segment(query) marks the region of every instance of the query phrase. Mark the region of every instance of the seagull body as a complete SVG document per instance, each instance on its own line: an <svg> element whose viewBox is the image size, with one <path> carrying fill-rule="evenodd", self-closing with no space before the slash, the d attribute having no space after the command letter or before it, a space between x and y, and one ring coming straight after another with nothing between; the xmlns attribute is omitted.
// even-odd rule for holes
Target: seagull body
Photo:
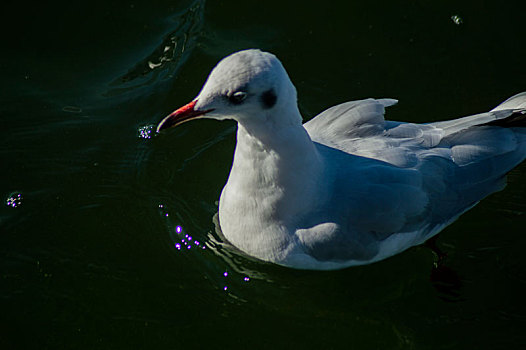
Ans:
<svg viewBox="0 0 526 350"><path fill-rule="evenodd" d="M514 96L489 112L449 121L421 124L388 121L384 119L385 108L398 102L392 99L368 99L344 103L330 108L303 125L297 103L296 91L281 63L274 55L256 50L245 50L226 57L214 68L200 93L192 102L170 114L158 125L157 132L196 118L232 119L238 122L236 149L230 174L219 200L219 220L222 233L229 242L248 255L267 261L294 268L329 270L370 263L381 260L424 242L447 226L485 197L505 187L505 174L526 158L526 92Z"/></svg>

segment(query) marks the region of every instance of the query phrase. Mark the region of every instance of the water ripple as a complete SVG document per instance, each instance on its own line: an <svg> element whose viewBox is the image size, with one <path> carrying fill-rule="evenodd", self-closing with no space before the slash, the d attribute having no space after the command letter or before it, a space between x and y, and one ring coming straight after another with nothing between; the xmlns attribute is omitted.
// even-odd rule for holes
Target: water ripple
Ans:
<svg viewBox="0 0 526 350"><path fill-rule="evenodd" d="M176 28L164 36L163 40L152 52L152 53L129 69L127 73L113 81L110 85L113 88L106 93L107 96L115 96L143 86L149 85L154 81L172 78L188 57L191 50L195 47L196 41L200 34L203 22L203 17L205 0L196 0L189 8L175 15L174 19L176 24Z"/></svg>

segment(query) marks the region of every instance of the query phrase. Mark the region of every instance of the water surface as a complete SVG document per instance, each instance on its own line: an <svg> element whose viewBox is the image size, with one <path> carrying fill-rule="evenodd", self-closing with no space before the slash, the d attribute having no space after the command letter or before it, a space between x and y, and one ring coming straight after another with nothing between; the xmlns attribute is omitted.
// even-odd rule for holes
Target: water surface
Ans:
<svg viewBox="0 0 526 350"><path fill-rule="evenodd" d="M285 348L421 349L518 348L524 345L526 274L523 252L526 203L526 164L510 172L508 188L491 196L440 234L437 244L447 255L443 265L434 270L436 255L427 247L416 247L390 259L372 265L331 272L298 271L251 260L225 249L215 233L214 220L220 191L227 178L235 142L234 122L195 121L156 138L150 131L163 116L194 98L216 61L237 50L256 47L278 54L298 89L300 108L306 120L335 103L368 97L393 97L401 102L387 112L390 119L421 122L445 119L485 111L525 88L522 2L481 1L428 3L421 1L398 3L334 2L327 6L316 3L272 1L260 2L199 1L21 4L5 10L12 20L2 22L3 52L0 61L2 88L0 103L2 173L0 221L0 289L1 314L0 347L7 349L84 348L88 349L151 348Z"/></svg>

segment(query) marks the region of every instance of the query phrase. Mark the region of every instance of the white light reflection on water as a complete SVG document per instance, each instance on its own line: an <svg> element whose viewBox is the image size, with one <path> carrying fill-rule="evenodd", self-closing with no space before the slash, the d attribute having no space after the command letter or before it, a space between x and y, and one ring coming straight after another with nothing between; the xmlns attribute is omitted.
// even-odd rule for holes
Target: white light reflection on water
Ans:
<svg viewBox="0 0 526 350"><path fill-rule="evenodd" d="M229 288L226 281L229 277L229 276L231 277L228 271L224 271L222 275L223 276L225 280L225 284L223 288L224 291L227 291ZM247 276L244 276L243 279L244 282L249 282L250 280L251 279Z"/></svg>
<svg viewBox="0 0 526 350"><path fill-rule="evenodd" d="M189 250L194 247L202 250L206 250L206 245L195 239L190 235L186 233L182 226L178 224L174 226L171 222L167 222L170 228L170 235L174 243L174 247L179 251L184 249ZM160 210L160 215L166 218L170 216L164 204L157 205Z"/></svg>
<svg viewBox="0 0 526 350"><path fill-rule="evenodd" d="M155 135L154 131L156 127L154 124L150 124L146 125L139 127L137 131L137 135L139 138L146 139L150 139Z"/></svg>
<svg viewBox="0 0 526 350"><path fill-rule="evenodd" d="M228 273L226 270L223 274L223 275L225 278L228 277ZM223 288L224 291L227 291L228 290L228 286L226 284Z"/></svg>
<svg viewBox="0 0 526 350"><path fill-rule="evenodd" d="M6 205L13 208L19 207L21 205L23 197L22 197L21 193L15 192L14 192L10 194L6 200Z"/></svg>
<svg viewBox="0 0 526 350"><path fill-rule="evenodd" d="M463 19L459 16L457 15L453 15L452 14L451 19L456 25L461 25L463 23Z"/></svg>
<svg viewBox="0 0 526 350"><path fill-rule="evenodd" d="M268 282L272 282L265 274L258 270L261 266L262 262L249 257L237 251L236 248L225 242L211 232L202 240L198 239L189 232L179 223L173 223L173 218L179 216L173 211L168 217L168 205L160 203L158 207L160 211L160 216L165 218L172 242L177 254L189 254L188 257L198 258L197 253L206 253L202 250L209 250L223 261L215 261L213 265L217 267L221 270L212 271L203 266L203 275L207 276L219 290L238 301L245 301L242 297L244 288L255 287L251 281L262 280ZM212 256L208 256L205 260L209 260ZM214 216L214 223L216 219Z"/></svg>
<svg viewBox="0 0 526 350"><path fill-rule="evenodd" d="M186 249L190 249L193 247L198 248L204 250L206 249L206 246L201 244L199 241L193 239L190 235L186 234L185 233L183 237L184 229L179 225L178 224L175 228L175 232L183 238L180 239L180 243L175 243L175 247L177 250L181 250L181 248L186 247Z"/></svg>

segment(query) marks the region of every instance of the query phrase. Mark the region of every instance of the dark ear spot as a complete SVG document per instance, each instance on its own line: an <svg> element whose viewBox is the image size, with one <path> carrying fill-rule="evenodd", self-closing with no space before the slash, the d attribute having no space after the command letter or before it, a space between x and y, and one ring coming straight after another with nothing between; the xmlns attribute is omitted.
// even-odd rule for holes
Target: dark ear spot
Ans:
<svg viewBox="0 0 526 350"><path fill-rule="evenodd" d="M267 109L271 108L275 105L277 101L277 97L273 89L270 89L266 91L261 95L261 100L263 107L263 108Z"/></svg>

